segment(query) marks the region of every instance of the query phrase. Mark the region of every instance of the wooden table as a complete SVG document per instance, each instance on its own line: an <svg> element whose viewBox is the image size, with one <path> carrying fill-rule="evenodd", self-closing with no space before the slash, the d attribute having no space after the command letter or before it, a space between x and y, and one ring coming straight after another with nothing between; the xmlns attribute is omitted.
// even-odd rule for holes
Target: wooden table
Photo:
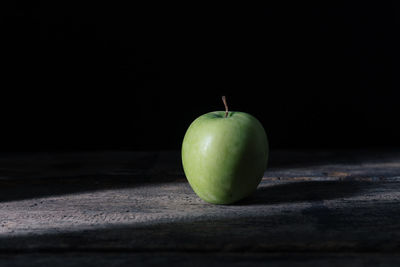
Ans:
<svg viewBox="0 0 400 267"><path fill-rule="evenodd" d="M400 151L367 150L349 151L281 151L271 151L270 165L255 195L234 205L213 205L205 203L194 194L186 181L181 167L179 152L140 152L118 151L67 153L28 153L0 154L0 266L116 266L128 264L186 266L245 266L249 264L263 267L267 263L271 266L400 266Z"/></svg>

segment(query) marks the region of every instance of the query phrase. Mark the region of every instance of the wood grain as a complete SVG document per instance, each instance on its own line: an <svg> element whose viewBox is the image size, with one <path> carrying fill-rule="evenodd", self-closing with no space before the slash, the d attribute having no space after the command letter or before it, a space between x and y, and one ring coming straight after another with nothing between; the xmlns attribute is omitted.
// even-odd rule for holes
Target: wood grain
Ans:
<svg viewBox="0 0 400 267"><path fill-rule="evenodd" d="M79 262L82 255L93 255L106 253L104 262L118 256L133 261L142 261L151 253L163 254L168 262L187 257L201 258L202 253L212 254L209 259L237 258L239 263L244 252L243 262L257 262L258 258L273 262L280 253L289 253L288 263L296 263L303 254L312 266L324 260L334 266L333 262L360 266L367 261L362 257L368 253L373 261L384 264L399 263L400 240L400 153L393 151L339 151L272 151L270 165L256 193L251 197L233 205L212 205L204 202L195 195L186 181L181 166L178 152L109 152L53 153L0 155L0 263L31 261L41 261L41 255L53 262L61 261L64 253L72 253L71 260Z"/></svg>

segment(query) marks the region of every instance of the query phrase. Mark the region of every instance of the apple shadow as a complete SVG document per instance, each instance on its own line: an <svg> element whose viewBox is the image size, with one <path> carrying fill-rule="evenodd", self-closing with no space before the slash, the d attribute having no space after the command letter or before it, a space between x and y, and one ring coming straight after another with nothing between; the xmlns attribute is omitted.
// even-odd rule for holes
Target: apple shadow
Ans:
<svg viewBox="0 0 400 267"><path fill-rule="evenodd" d="M303 167L311 167L316 166L338 164L336 165L349 164L357 164L367 162L381 161L383 159L397 160L400 159L400 154L398 150L390 149L375 149L372 154L370 150L361 149L355 150L336 149L324 150L270 150L269 167L276 168Z"/></svg>
<svg viewBox="0 0 400 267"><path fill-rule="evenodd" d="M359 194L363 191L375 185L373 182L363 181L303 181L301 182L294 182L283 184L264 186L259 187L254 194L234 204L235 205L265 205L286 203L290 203L310 201L317 201L337 199L349 197Z"/></svg>

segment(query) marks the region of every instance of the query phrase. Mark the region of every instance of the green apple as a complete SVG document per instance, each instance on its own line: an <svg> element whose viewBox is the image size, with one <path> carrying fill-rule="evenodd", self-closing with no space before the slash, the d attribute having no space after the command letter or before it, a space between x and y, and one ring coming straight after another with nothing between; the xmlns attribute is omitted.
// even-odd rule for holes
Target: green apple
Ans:
<svg viewBox="0 0 400 267"><path fill-rule="evenodd" d="M185 135L182 146L182 162L185 174L191 187L200 198L208 202L215 204L228 204L233 203L250 195L255 191L262 178L267 166L269 148L266 134L264 128L256 118L249 114L241 112L228 111L225 99L223 96L226 111L217 111L208 113L201 116L192 122Z"/></svg>

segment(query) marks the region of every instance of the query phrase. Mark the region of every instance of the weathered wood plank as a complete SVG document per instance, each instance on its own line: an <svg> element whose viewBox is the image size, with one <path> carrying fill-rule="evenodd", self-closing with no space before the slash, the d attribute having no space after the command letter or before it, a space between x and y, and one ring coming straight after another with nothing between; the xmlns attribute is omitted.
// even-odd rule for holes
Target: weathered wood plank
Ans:
<svg viewBox="0 0 400 267"><path fill-rule="evenodd" d="M400 152L305 152L278 151L272 154L271 167L266 173L256 194L252 197L234 205L222 206L208 204L196 197L185 180L177 152L150 153L116 152L47 154L0 156L0 249L3 253L52 251L99 252L125 251L130 252L283 252L400 252Z"/></svg>

